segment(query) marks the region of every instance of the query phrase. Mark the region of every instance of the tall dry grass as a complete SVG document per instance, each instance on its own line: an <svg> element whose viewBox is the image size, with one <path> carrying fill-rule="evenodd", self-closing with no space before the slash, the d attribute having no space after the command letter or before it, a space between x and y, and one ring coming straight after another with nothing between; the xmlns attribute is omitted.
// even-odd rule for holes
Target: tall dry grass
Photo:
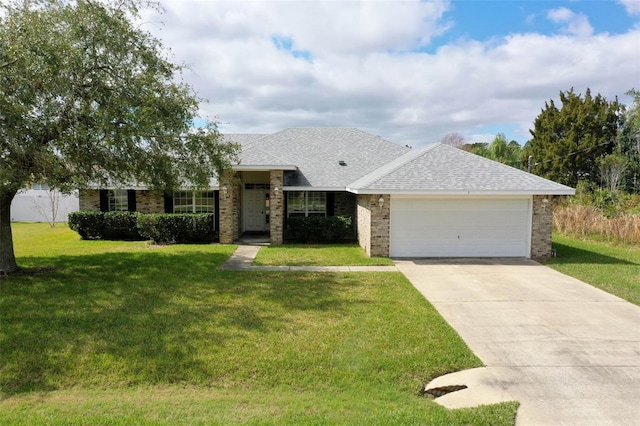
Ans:
<svg viewBox="0 0 640 426"><path fill-rule="evenodd" d="M594 234L603 236L609 240L616 240L627 244L640 243L640 215L629 214L625 213L615 217L609 218L604 215L597 209L592 206L588 206L576 204L568 204L570 205L558 206L554 209L553 221L554 223L554 229L561 234L571 235L584 238Z"/></svg>

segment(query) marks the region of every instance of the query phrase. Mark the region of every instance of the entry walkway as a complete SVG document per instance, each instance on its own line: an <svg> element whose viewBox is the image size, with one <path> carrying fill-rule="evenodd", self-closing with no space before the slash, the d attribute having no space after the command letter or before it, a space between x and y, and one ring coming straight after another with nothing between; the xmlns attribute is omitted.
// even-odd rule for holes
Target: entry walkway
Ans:
<svg viewBox="0 0 640 426"><path fill-rule="evenodd" d="M397 266L251 266L262 245L239 245L231 257L222 265L221 269L225 270L248 271L297 271L320 272L398 272Z"/></svg>

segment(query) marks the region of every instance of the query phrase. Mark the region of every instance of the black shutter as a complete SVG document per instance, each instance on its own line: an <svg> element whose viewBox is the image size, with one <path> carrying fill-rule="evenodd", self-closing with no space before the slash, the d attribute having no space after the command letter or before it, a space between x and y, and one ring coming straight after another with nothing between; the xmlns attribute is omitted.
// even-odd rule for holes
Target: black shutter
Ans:
<svg viewBox="0 0 640 426"><path fill-rule="evenodd" d="M283 228L285 231L288 227L288 193L284 191L282 191L283 203Z"/></svg>
<svg viewBox="0 0 640 426"><path fill-rule="evenodd" d="M136 191L134 190L127 190L128 200L128 211L131 212L135 212L136 210Z"/></svg>
<svg viewBox="0 0 640 426"><path fill-rule="evenodd" d="M170 195L165 194L164 199L164 207L165 213L173 213L173 197Z"/></svg>
<svg viewBox="0 0 640 426"><path fill-rule="evenodd" d="M219 215L220 209L220 191L218 190L214 192L214 224L215 228L214 231L218 230L220 221Z"/></svg>
<svg viewBox="0 0 640 426"><path fill-rule="evenodd" d="M331 192L327 192L326 195L326 215L329 216L334 216L335 214L335 193Z"/></svg>
<svg viewBox="0 0 640 426"><path fill-rule="evenodd" d="M101 190L99 191L100 203L100 211L103 212L107 212L109 211L109 207L108 190Z"/></svg>

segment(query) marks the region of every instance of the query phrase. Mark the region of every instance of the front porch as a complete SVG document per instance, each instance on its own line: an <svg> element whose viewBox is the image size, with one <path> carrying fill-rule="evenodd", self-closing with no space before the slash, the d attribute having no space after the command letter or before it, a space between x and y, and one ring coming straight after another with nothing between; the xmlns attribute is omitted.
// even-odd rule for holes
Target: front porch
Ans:
<svg viewBox="0 0 640 426"><path fill-rule="evenodd" d="M219 193L219 241L223 244L230 244L245 238L261 235L261 240L265 240L274 245L278 245L284 242L288 216L344 216L352 218L353 237L356 238L357 216L357 195L343 191L324 191L284 190L286 170L235 170L226 174L220 181Z"/></svg>
<svg viewBox="0 0 640 426"><path fill-rule="evenodd" d="M268 234L270 244L283 244L284 216L283 170L269 170L267 171L240 171L227 173L221 180L219 195L219 228L220 244L231 244L246 232Z"/></svg>

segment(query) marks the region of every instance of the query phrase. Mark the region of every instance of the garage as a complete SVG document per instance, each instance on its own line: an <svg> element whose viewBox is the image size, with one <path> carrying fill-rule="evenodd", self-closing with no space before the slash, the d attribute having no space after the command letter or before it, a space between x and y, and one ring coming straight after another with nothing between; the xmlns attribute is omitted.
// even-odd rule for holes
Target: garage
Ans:
<svg viewBox="0 0 640 426"><path fill-rule="evenodd" d="M531 197L506 197L502 198L472 197L465 198L445 197L424 197L393 195L390 200L390 240L389 250L392 257L530 257L531 216Z"/></svg>

